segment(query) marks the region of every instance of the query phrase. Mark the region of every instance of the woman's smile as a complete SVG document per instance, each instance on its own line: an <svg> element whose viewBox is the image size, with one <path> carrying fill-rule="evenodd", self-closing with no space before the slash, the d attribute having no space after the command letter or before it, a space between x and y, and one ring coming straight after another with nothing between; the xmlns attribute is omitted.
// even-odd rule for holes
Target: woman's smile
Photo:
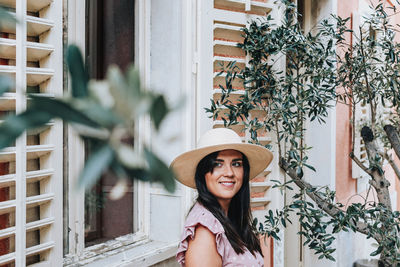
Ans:
<svg viewBox="0 0 400 267"><path fill-rule="evenodd" d="M219 182L219 183L228 188L233 188L233 187L235 183L234 181L222 181L224 182Z"/></svg>

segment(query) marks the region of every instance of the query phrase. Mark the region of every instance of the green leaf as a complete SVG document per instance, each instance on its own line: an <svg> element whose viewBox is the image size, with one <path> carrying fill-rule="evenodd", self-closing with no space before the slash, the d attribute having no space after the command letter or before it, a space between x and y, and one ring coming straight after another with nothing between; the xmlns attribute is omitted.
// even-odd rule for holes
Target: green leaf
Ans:
<svg viewBox="0 0 400 267"><path fill-rule="evenodd" d="M6 92L10 91L14 86L14 84L11 78L7 76L3 75L0 75L0 96L4 94Z"/></svg>
<svg viewBox="0 0 400 267"><path fill-rule="evenodd" d="M316 169L312 166L308 164L304 163L303 164L303 165L312 170L315 172L316 172Z"/></svg>
<svg viewBox="0 0 400 267"><path fill-rule="evenodd" d="M104 107L109 109L113 108L113 107L115 103L113 98L110 92L110 87L107 81L106 80L100 81L91 80L88 84L88 88L90 93L90 96L93 96L94 99Z"/></svg>
<svg viewBox="0 0 400 267"><path fill-rule="evenodd" d="M304 177L303 176L303 172L302 168L298 166L296 169L296 175L300 178Z"/></svg>
<svg viewBox="0 0 400 267"><path fill-rule="evenodd" d="M5 8L0 7L0 30L1 32L3 28L15 28L15 24L17 23L15 16L11 15L11 13L4 9Z"/></svg>
<svg viewBox="0 0 400 267"><path fill-rule="evenodd" d="M132 65L128 68L127 75L127 81L129 88L130 92L131 90L132 95L139 95L141 91L140 73L139 70L133 65Z"/></svg>
<svg viewBox="0 0 400 267"><path fill-rule="evenodd" d="M92 100L87 98L88 99L71 99L70 106L72 107L82 114L85 114L86 117L93 122L94 122L99 126L105 127L107 128L111 128L117 124L124 122L118 115L111 110Z"/></svg>
<svg viewBox="0 0 400 267"><path fill-rule="evenodd" d="M151 182L152 180L151 174L146 170L141 168L131 168L123 167L123 168L127 174L128 177L133 180L134 179L136 179L147 182Z"/></svg>
<svg viewBox="0 0 400 267"><path fill-rule="evenodd" d="M146 148L145 147L144 153L145 151L145 156L148 163L149 172L151 176L151 180L156 181L160 181L169 192L174 192L176 184L173 173L165 163L156 156L156 155Z"/></svg>
<svg viewBox="0 0 400 267"><path fill-rule="evenodd" d="M114 152L109 144L104 144L93 152L88 159L82 172L80 175L78 183L79 187L82 187L86 189L90 189L96 182L100 177L104 170L108 168L112 162L115 156Z"/></svg>
<svg viewBox="0 0 400 267"><path fill-rule="evenodd" d="M50 121L54 117L50 114L39 110L28 110L18 115L15 115L7 117L4 122L0 126L0 149L4 148L11 145L25 130L32 129L42 126Z"/></svg>
<svg viewBox="0 0 400 267"><path fill-rule="evenodd" d="M167 104L165 100L164 96L160 95L154 100L150 113L151 117L154 123L155 128L158 130L161 123L164 118L169 111Z"/></svg>
<svg viewBox="0 0 400 267"><path fill-rule="evenodd" d="M96 128L99 127L99 124L89 118L83 113L76 109L68 103L58 99L53 99L46 97L31 95L32 100L29 109L39 111L46 112L54 117L60 118L68 122L72 122L80 124L83 124L87 126Z"/></svg>
<svg viewBox="0 0 400 267"><path fill-rule="evenodd" d="M123 144L121 144L117 149L117 155L120 162L126 167L130 169L144 169L146 166L146 161L143 154L138 151L138 150L131 146Z"/></svg>
<svg viewBox="0 0 400 267"><path fill-rule="evenodd" d="M370 256L374 256L378 255L382 252L383 248L383 246L379 246L376 251L372 252L370 255Z"/></svg>
<svg viewBox="0 0 400 267"><path fill-rule="evenodd" d="M88 81L88 76L84 65L84 61L81 53L79 48L75 45L69 45L67 52L67 61L69 69L71 75L72 85L72 96L78 98L85 97L89 96L87 87Z"/></svg>
<svg viewBox="0 0 400 267"><path fill-rule="evenodd" d="M110 87L110 93L114 99L114 108L116 112L123 118L127 121L131 121L135 117L138 106L143 100L139 94L130 89L120 69L117 66L113 65L108 68L107 75L107 79L109 83Z"/></svg>

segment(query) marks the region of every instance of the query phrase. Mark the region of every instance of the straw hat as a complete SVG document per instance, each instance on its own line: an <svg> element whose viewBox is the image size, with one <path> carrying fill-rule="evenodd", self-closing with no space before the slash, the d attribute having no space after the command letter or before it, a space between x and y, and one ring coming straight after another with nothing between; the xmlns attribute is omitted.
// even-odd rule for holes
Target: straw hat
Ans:
<svg viewBox="0 0 400 267"><path fill-rule="evenodd" d="M258 145L242 143L241 139L237 133L232 130L225 128L217 128L208 131L202 135L197 145L197 148L182 154L175 158L170 166L173 170L176 176L177 180L183 184L192 188L196 188L195 181L195 173L198 163L206 156L214 152L229 149L240 151L248 158L250 169L249 179L252 179L265 170L271 161L273 157L272 153L267 149Z"/></svg>

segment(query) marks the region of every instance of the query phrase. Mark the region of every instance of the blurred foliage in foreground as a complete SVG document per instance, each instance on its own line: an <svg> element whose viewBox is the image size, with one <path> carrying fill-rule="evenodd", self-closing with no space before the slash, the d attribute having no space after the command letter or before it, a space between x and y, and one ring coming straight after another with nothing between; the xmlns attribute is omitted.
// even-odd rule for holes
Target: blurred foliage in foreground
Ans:
<svg viewBox="0 0 400 267"><path fill-rule="evenodd" d="M156 131L170 110L163 95L142 89L138 70L133 66L129 67L124 75L117 66L111 66L108 70L105 80L89 80L80 51L76 46L69 46L67 54L67 60L71 76L72 90L71 95L60 98L52 98L35 95L27 95L30 99L27 110L22 113L6 117L0 127L0 149L10 146L24 131L42 126L54 119L60 119L73 125L78 133L89 145L92 151L80 176L79 185L89 189L100 177L105 170L109 170L121 179L137 179L150 182L161 182L168 191L172 192L175 188L175 182L172 174L168 167L157 155L153 153L148 145L133 145L138 137L135 126L143 116L150 116ZM0 95L13 87L7 77L0 77Z"/></svg>

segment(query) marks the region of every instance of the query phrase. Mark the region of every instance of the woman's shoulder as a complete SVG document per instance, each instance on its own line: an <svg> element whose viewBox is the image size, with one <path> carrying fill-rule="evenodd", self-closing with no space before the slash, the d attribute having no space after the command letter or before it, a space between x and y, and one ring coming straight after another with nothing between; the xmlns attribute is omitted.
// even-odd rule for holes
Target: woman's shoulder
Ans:
<svg viewBox="0 0 400 267"><path fill-rule="evenodd" d="M187 217L179 246L176 257L179 263L183 266L185 266L185 255L188 248L189 240L193 240L197 234L206 238L209 243L211 239L215 243L218 254L223 258L225 253L227 240L224 231L223 227L219 221L212 213L199 203L197 202L193 207L189 213ZM212 238L204 231L209 231L213 236ZM199 232L196 231L198 228Z"/></svg>
<svg viewBox="0 0 400 267"><path fill-rule="evenodd" d="M200 224L205 227L213 233L213 234L222 233L224 232L224 229L222 225L216 217L207 209L202 205L199 203L197 201L191 210L188 215L184 226L187 227L191 227L196 226Z"/></svg>

